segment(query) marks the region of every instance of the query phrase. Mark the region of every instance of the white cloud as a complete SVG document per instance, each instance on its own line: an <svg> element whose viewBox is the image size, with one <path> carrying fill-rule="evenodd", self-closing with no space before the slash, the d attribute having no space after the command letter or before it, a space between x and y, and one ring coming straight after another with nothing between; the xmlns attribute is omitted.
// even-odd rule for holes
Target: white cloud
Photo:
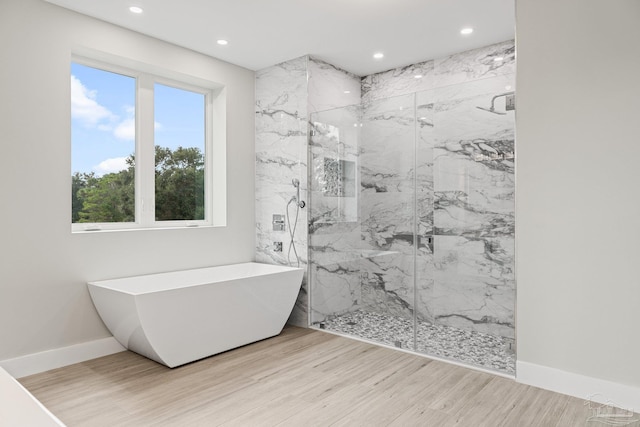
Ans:
<svg viewBox="0 0 640 427"><path fill-rule="evenodd" d="M135 140L135 120L133 117L129 117L118 124L115 128L113 132L114 136L115 136L119 139L130 141Z"/></svg>
<svg viewBox="0 0 640 427"><path fill-rule="evenodd" d="M97 100L97 91L88 89L79 79L72 75L71 78L71 96L72 118L81 120L86 127L93 127L99 131L110 132L118 139L126 141L135 141L135 107L130 105L126 105L122 108L127 118L123 119L114 114L107 108L99 104ZM154 129L159 130L163 129L162 123L154 122Z"/></svg>
<svg viewBox="0 0 640 427"><path fill-rule="evenodd" d="M82 84L79 79L72 75L71 78L71 106L72 118L82 120L86 126L94 126L99 122L105 120L113 120L116 118L110 110L98 103L96 99L98 93L94 90L90 90Z"/></svg>
<svg viewBox="0 0 640 427"><path fill-rule="evenodd" d="M135 140L135 118L133 109L128 108L126 109L128 117L116 125L113 131L114 136L119 139L127 141L131 141ZM161 123L157 122L154 122L154 130L160 130L163 128Z"/></svg>
<svg viewBox="0 0 640 427"><path fill-rule="evenodd" d="M125 105L123 109L127 117L123 120L118 123L113 130L113 133L116 138L127 141L135 141L135 106Z"/></svg>
<svg viewBox="0 0 640 427"><path fill-rule="evenodd" d="M105 174L111 173L115 173L128 168L126 161L127 157L119 157L115 158L110 158L103 161L97 165L92 168L97 174L101 176Z"/></svg>

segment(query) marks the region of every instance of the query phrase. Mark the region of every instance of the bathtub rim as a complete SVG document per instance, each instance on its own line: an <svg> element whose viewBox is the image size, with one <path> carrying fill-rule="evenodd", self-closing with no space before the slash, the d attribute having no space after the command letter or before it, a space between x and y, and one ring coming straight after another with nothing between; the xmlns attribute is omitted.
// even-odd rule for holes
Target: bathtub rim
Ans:
<svg viewBox="0 0 640 427"><path fill-rule="evenodd" d="M307 270L301 267L292 267L283 265L254 262L244 262L214 266L191 268L155 273L129 276L86 282L89 287L98 287L113 291L135 296L143 295L162 292L177 291L188 288L237 281L247 280L255 278L303 271L303 274ZM243 267L250 267L267 269L264 271L254 271L225 278L216 278L214 275L207 279L194 280L187 283L158 286L157 283L147 282L146 289L137 289L145 286L135 283L145 280L168 280L168 278L174 278L178 279L186 275L191 272L203 272L209 270L229 270L240 269Z"/></svg>

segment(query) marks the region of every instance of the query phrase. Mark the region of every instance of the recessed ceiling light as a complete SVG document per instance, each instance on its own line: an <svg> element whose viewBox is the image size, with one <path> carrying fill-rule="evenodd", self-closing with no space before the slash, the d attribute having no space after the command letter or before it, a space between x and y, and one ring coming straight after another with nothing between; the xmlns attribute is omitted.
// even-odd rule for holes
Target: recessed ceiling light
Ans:
<svg viewBox="0 0 640 427"><path fill-rule="evenodd" d="M224 39L218 39L217 42L217 44L221 45L225 46L223 45L228 45L228 41Z"/></svg>
<svg viewBox="0 0 640 427"><path fill-rule="evenodd" d="M503 61L504 58L500 56L496 57L492 60L495 62L498 62Z"/></svg>
<svg viewBox="0 0 640 427"><path fill-rule="evenodd" d="M413 78L418 79L420 79L424 76L420 74L418 74L413 76L415 77Z"/></svg>
<svg viewBox="0 0 640 427"><path fill-rule="evenodd" d="M460 33L463 35L468 35L474 32L473 28L468 27L466 28L461 29Z"/></svg>
<svg viewBox="0 0 640 427"><path fill-rule="evenodd" d="M141 14L143 11L144 10L140 7L136 6L132 6L130 7L129 8L130 12L137 14Z"/></svg>
<svg viewBox="0 0 640 427"><path fill-rule="evenodd" d="M384 56L384 54L380 52L376 52L378 53L374 53L373 58L376 59L382 59Z"/></svg>
<svg viewBox="0 0 640 427"><path fill-rule="evenodd" d="M346 90L345 89L344 94L349 94L352 92L350 90Z"/></svg>

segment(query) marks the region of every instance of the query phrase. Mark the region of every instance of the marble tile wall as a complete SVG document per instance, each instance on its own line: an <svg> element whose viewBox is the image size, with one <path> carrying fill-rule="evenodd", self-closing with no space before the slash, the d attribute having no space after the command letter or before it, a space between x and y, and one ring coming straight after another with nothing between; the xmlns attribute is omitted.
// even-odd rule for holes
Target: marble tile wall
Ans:
<svg viewBox="0 0 640 427"><path fill-rule="evenodd" d="M424 91L436 88L483 79L496 76L515 73L515 42L511 40L489 46L463 52L442 58L431 60L394 69L388 71L367 76L362 78L362 102L366 103L375 100ZM503 58L496 62L495 58Z"/></svg>
<svg viewBox="0 0 640 427"><path fill-rule="evenodd" d="M319 112L311 115L310 126L310 157L311 161L310 180L311 203L310 210L310 226L311 272L313 283L311 298L311 324L325 321L327 316L338 315L357 310L360 306L361 296L360 288L361 276L358 266L360 254L357 248L360 235L360 225L358 219L358 201L360 197L360 187L358 170L358 143L360 136L361 109L359 105ZM345 179L344 175L349 175L349 179Z"/></svg>
<svg viewBox="0 0 640 427"><path fill-rule="evenodd" d="M312 201L310 234L313 282L312 299L312 322L321 322L331 317L360 309L412 319L414 307L414 266L424 276L431 273L433 262L429 245L424 245L421 249L426 255L415 260L413 255L414 223L414 177L415 133L414 94L373 101L364 108L360 105L312 114L311 152L312 164L310 185ZM339 197L322 191L326 180L326 158L345 159L357 164L358 174L356 179L359 190L355 197ZM432 162L425 162L433 150L426 150L423 154L425 165L420 167L421 179L432 181ZM422 304L419 313L423 319L431 319L428 305ZM434 215L424 213L427 220Z"/></svg>
<svg viewBox="0 0 640 427"><path fill-rule="evenodd" d="M308 64L309 79L308 86L308 108L309 114L321 111L325 111L341 107L361 104L361 82L359 77L354 75L319 59L310 56Z"/></svg>
<svg viewBox="0 0 640 427"><path fill-rule="evenodd" d="M293 250L288 257L290 237L287 231L273 231L273 214L285 215L288 202L295 193L292 178L300 181L301 199L307 202L307 207L299 210L294 242L300 259L300 267L306 268L309 261L308 250L309 241L307 224L309 220L308 163L308 130L310 113L319 109L337 108L360 102L360 78L314 58L304 56L256 72L256 124L256 166L256 261L275 264L297 264ZM307 278L306 274L289 323L301 326L308 326L309 300ZM292 224L296 215L295 203L289 206ZM274 242L283 242L283 251L277 253L274 249Z"/></svg>
<svg viewBox="0 0 640 427"><path fill-rule="evenodd" d="M363 106L363 121L360 155L361 195L360 200L361 246L369 251L384 251L384 254L364 259L359 266L362 272L362 305L365 310L392 314L409 319L413 317L414 301L414 260L413 247L415 223L414 181L415 127L414 96L410 94L373 101Z"/></svg>
<svg viewBox="0 0 640 427"><path fill-rule="evenodd" d="M302 57L256 72L255 84L256 96L256 138L255 142L256 158L255 170L256 182L256 261L274 264L286 264L290 240L288 231L273 231L273 214L286 215L287 203L296 193L291 179L300 179L301 199L306 200L307 176L307 57ZM295 243L300 259L300 267L306 267L307 257L307 209L300 209L296 229ZM306 274L299 296L289 323L306 326L308 306ZM283 242L283 251L277 253L274 249L274 242ZM293 203L289 208L292 220L295 216L295 207ZM293 266L297 265L294 254L290 253Z"/></svg>
<svg viewBox="0 0 640 427"><path fill-rule="evenodd" d="M434 263L434 285L429 300L435 320L441 324L510 338L514 338L515 282L514 271L515 186L514 181L514 112L505 110L505 97L496 98L495 110L504 114L495 114L477 107L489 108L493 96L513 91L514 74L506 74L465 83L458 83L418 95L418 103L435 102L434 127L430 131L433 140L434 172L434 230L435 240Z"/></svg>
<svg viewBox="0 0 640 427"><path fill-rule="evenodd" d="M392 261L368 260L359 264L363 277L361 306L368 311L394 313L408 318L415 311L419 319L461 328L513 338L514 331L515 285L513 272L514 194L514 111L506 112L505 97L496 98L495 105L496 114L476 107L490 108L493 96L514 91L514 43L510 41L366 77L362 81L363 107L363 130L360 144L362 239L368 249L393 250ZM413 241L413 192L416 187L417 239ZM415 265L409 261L415 242L418 252ZM417 290L414 296L412 280L415 268ZM416 147L411 130L416 129ZM398 242L408 243L404 248Z"/></svg>
<svg viewBox="0 0 640 427"><path fill-rule="evenodd" d="M361 79L322 61L307 56L256 72L256 260L263 262L286 264L287 233L271 231L272 213L283 214L288 200L295 192L290 180L297 177L302 184L302 198L312 203L300 212L295 240L303 263L308 264L315 283L309 296L306 278L290 323L307 326L309 313L311 322L321 322L328 317L362 309L410 318L415 310L419 319L509 337L513 337L514 284L513 273L513 145L513 111L500 116L475 107L489 108L493 96L514 90L514 42L506 42L369 76ZM284 241L284 253L273 252L272 242ZM505 112L505 97L496 99L496 111ZM414 271L417 278L417 290L412 289ZM413 258L413 245L417 243L418 257Z"/></svg>

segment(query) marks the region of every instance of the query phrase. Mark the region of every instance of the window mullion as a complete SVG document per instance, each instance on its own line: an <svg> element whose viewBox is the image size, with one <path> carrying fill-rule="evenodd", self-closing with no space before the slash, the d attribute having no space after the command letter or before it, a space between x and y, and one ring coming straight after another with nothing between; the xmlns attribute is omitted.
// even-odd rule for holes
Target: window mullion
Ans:
<svg viewBox="0 0 640 427"><path fill-rule="evenodd" d="M138 91L136 115L136 205L137 221L144 226L151 226L155 220L155 157L154 134L154 79L148 75L143 74L138 77Z"/></svg>

